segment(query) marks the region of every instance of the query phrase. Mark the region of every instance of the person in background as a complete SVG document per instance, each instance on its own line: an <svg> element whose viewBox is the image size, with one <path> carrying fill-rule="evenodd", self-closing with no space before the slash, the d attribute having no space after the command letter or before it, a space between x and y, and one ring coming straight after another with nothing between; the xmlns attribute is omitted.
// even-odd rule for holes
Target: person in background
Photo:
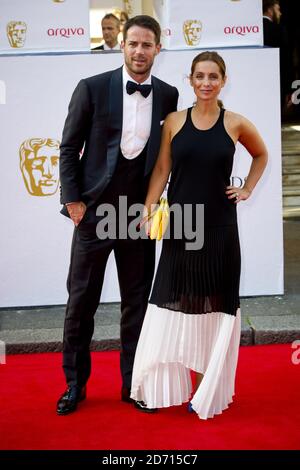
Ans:
<svg viewBox="0 0 300 470"><path fill-rule="evenodd" d="M289 47L287 33L283 26L280 24L281 14L280 4L279 0L263 0L263 25L264 45L275 48L279 48L280 56L279 55L280 65L280 94L281 110L283 111L290 98L292 77L292 59Z"/></svg>
<svg viewBox="0 0 300 470"><path fill-rule="evenodd" d="M120 32L118 36L118 41L121 43L123 39L123 31L125 23L128 21L129 17L128 13L124 10L118 9L120 8L114 8L112 12L120 21Z"/></svg>
<svg viewBox="0 0 300 470"><path fill-rule="evenodd" d="M280 47L281 43L281 31L279 25L281 16L281 12L279 0L263 0L263 11L264 45L272 47Z"/></svg>
<svg viewBox="0 0 300 470"><path fill-rule="evenodd" d="M102 34L104 42L103 44L93 49L93 50L116 51L120 51L120 45L118 41L118 36L120 32L120 20L116 16L110 13L104 16L101 22Z"/></svg>
<svg viewBox="0 0 300 470"><path fill-rule="evenodd" d="M122 34L124 27L125 23L129 20L129 17L126 11L124 10L123 9L120 13L120 18L119 16L120 22L120 30Z"/></svg>

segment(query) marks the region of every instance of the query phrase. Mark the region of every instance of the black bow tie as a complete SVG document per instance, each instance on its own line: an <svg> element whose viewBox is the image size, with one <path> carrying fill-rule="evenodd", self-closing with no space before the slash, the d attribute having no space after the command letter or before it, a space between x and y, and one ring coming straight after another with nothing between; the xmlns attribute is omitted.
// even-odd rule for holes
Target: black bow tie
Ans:
<svg viewBox="0 0 300 470"><path fill-rule="evenodd" d="M152 88L152 85L148 84L144 85L141 85L137 83L131 81L127 81L126 88L127 93L130 95L137 91L139 91L142 95L142 96L146 98L150 93Z"/></svg>

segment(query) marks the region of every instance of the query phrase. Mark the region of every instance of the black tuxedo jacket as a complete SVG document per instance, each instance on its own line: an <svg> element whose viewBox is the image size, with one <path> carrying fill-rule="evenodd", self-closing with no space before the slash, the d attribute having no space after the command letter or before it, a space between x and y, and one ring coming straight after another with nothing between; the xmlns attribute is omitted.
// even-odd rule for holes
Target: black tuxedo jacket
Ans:
<svg viewBox="0 0 300 470"><path fill-rule="evenodd" d="M74 91L69 105L69 109L64 128L60 150L61 203L64 204L69 202L82 201L89 207L95 203L110 181L114 173L119 155L123 116L123 94L122 67L115 70L81 80ZM177 110L178 90L152 75L153 96L152 119L150 136L148 142L144 176L147 178L151 172L159 152L161 133L161 123L169 113ZM65 205L61 212L65 215L68 215ZM80 154L84 147L81 159Z"/></svg>
<svg viewBox="0 0 300 470"><path fill-rule="evenodd" d="M280 25L266 18L263 18L263 27L264 45L271 47L275 47L279 48L282 46L281 33Z"/></svg>
<svg viewBox="0 0 300 470"><path fill-rule="evenodd" d="M293 61L288 39L287 32L283 25L270 21L266 18L263 18L264 38L264 45L271 47L275 47L280 49L280 54L279 58L280 62L280 83L282 106L285 100L285 95L291 92L291 83L293 80Z"/></svg>
<svg viewBox="0 0 300 470"><path fill-rule="evenodd" d="M104 45L103 44L99 46L92 49L93 50L104 50Z"/></svg>

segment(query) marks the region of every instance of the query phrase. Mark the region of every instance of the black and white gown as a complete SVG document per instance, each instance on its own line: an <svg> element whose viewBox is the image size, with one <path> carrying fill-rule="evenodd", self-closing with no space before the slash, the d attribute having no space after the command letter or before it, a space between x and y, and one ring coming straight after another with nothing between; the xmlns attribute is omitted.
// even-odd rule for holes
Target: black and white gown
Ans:
<svg viewBox="0 0 300 470"><path fill-rule="evenodd" d="M136 400L144 400L149 408L169 407L187 402L192 396L190 369L205 375L191 401L193 408L201 419L206 419L222 412L233 400L240 336L239 285L240 277L240 249L237 223L236 204L227 198L225 191L230 182L235 146L224 126L224 108L217 121L209 130L200 130L194 126L189 107L185 124L173 139L171 144L172 166L171 180L168 191L168 200L170 207L174 204L190 204L194 209L196 204L204 204L204 243L202 248L197 250L186 250L185 239L174 239L173 221L171 216L170 238L163 240L163 246L149 304L144 321L136 352L132 380L131 397Z"/></svg>

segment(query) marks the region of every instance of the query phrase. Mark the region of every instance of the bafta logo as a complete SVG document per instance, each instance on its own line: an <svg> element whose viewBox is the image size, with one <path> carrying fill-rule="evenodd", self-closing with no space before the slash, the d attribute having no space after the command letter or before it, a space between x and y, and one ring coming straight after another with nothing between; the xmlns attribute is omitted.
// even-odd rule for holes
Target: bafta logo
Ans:
<svg viewBox="0 0 300 470"><path fill-rule="evenodd" d="M195 46L199 44L201 39L202 25L201 21L199 20L185 20L183 24L183 32L186 44L189 46Z"/></svg>
<svg viewBox="0 0 300 470"><path fill-rule="evenodd" d="M20 167L26 188L29 194L36 196L47 196L54 195L58 189L59 181L59 150L60 142L57 140L49 138L31 138L22 143L19 150L20 160Z"/></svg>
<svg viewBox="0 0 300 470"><path fill-rule="evenodd" d="M10 46L13 48L21 48L25 45L27 27L26 23L22 21L10 21L7 25L7 35L9 42Z"/></svg>

